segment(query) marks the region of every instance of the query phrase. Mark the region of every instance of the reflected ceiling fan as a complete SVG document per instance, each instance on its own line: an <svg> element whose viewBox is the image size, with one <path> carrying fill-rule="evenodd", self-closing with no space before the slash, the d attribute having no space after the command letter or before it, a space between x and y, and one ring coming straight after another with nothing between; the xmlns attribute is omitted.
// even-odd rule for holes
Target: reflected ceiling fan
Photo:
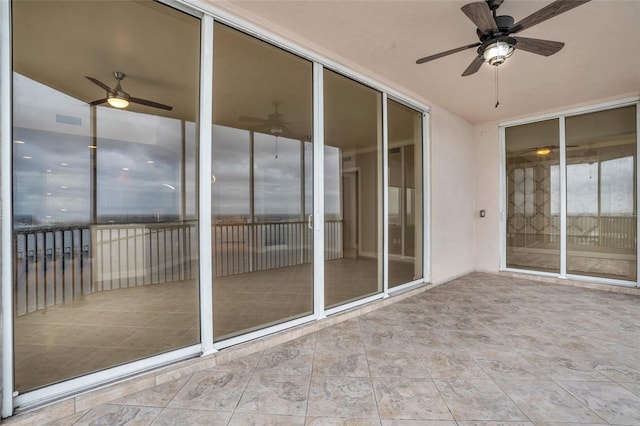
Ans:
<svg viewBox="0 0 640 426"><path fill-rule="evenodd" d="M134 103L160 109L171 111L172 107L167 105L144 99L131 96L121 88L121 81L127 76L122 72L115 71L113 74L117 82L115 88L112 88L93 77L84 76L90 81L105 90L107 97L90 102L91 107L106 102L113 107L122 109L128 107L130 103Z"/></svg>
<svg viewBox="0 0 640 426"><path fill-rule="evenodd" d="M284 120L284 115L279 112L280 102L273 102L274 108L274 112L269 114L266 118L247 116L242 116L238 117L239 122L254 123L255 125L252 130L262 131L266 131L275 136L281 136L286 132L290 132L290 130L287 126L289 123Z"/></svg>
<svg viewBox="0 0 640 426"><path fill-rule="evenodd" d="M521 37L513 35L586 3L591 0L557 0L530 15L514 24L514 18L507 15L497 15L497 10L504 0L488 0L466 4L460 9L477 27L477 35L480 41L475 43L453 49L418 59L415 63L420 64L473 48L477 47L477 55L461 76L468 76L476 73L484 62L497 66L501 64L518 49L544 56L549 56L558 52L564 46L563 42L545 40Z"/></svg>
<svg viewBox="0 0 640 426"><path fill-rule="evenodd" d="M559 150L559 145L547 145L535 147L514 151L509 152L510 156L514 156L531 155L535 154L540 156L544 156L550 154L551 152ZM566 145L566 148L574 148L579 147L579 145Z"/></svg>
<svg viewBox="0 0 640 426"><path fill-rule="evenodd" d="M275 101L273 102L274 108L274 112L269 114L266 118L247 116L241 116L237 119L241 122L256 123L251 130L258 131L265 131L274 136L275 136L275 159L278 159L278 137L282 136L285 132L290 134L290 130L287 126L288 122L284 121L284 115L279 112L280 102Z"/></svg>

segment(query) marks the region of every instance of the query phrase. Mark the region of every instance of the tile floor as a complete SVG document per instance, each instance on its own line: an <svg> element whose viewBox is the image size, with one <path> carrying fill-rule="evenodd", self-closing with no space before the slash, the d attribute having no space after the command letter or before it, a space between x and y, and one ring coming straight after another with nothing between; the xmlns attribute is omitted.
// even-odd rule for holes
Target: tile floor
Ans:
<svg viewBox="0 0 640 426"><path fill-rule="evenodd" d="M640 296L548 284L503 276L476 273L460 278L410 298L275 347L191 375L57 421L57 425L137 424L169 425L184 424L259 425L457 425L603 424L640 425Z"/></svg>

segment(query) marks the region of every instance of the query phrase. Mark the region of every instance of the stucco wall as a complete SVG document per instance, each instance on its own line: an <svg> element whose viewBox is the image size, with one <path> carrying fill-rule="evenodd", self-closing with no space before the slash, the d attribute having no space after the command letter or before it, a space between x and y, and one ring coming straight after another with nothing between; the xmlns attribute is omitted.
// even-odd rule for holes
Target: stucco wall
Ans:
<svg viewBox="0 0 640 426"><path fill-rule="evenodd" d="M475 125L474 133L476 173L475 186L475 204L476 214L474 218L475 225L475 270L487 272L497 272L499 268L500 254L499 250L500 244L500 175L501 171L500 156L499 131L498 122ZM486 215L483 219L479 215L479 210L485 210Z"/></svg>
<svg viewBox="0 0 640 426"><path fill-rule="evenodd" d="M431 282L440 283L474 271L475 233L475 160L474 129L471 124L441 108L434 106L431 111L431 269Z"/></svg>

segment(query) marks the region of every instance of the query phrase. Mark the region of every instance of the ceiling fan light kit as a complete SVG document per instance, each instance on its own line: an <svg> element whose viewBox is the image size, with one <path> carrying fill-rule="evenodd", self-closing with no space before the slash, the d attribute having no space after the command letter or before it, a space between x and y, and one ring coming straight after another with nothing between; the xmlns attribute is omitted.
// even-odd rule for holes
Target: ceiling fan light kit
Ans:
<svg viewBox="0 0 640 426"><path fill-rule="evenodd" d="M507 58L511 56L515 50L513 45L507 42L498 40L492 43L485 48L483 54L484 61L494 66L498 66L505 62Z"/></svg>
<svg viewBox="0 0 640 426"><path fill-rule="evenodd" d="M108 96L107 100L108 104L116 108L122 109L128 107L130 103L128 99L128 97L125 97L119 94L113 93L115 94L108 94Z"/></svg>

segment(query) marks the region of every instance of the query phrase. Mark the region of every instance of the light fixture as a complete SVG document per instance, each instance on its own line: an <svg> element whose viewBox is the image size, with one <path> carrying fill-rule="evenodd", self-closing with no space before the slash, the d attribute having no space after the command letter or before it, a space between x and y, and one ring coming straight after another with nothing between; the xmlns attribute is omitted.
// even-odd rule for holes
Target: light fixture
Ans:
<svg viewBox="0 0 640 426"><path fill-rule="evenodd" d="M548 148L539 148L541 149L537 149L536 152L539 155L546 155L550 153L552 151Z"/></svg>
<svg viewBox="0 0 640 426"><path fill-rule="evenodd" d="M485 49L483 53L484 60L491 65L497 66L505 62L507 58L513 54L514 50L513 45L509 43L504 41L498 40L488 45Z"/></svg>
<svg viewBox="0 0 640 426"><path fill-rule="evenodd" d="M87 147L90 149L97 149L97 146L95 145L88 145Z"/></svg>
<svg viewBox="0 0 640 426"><path fill-rule="evenodd" d="M125 108L129 106L129 96L124 92L110 92L108 95L107 102L113 107L121 109Z"/></svg>
<svg viewBox="0 0 640 426"><path fill-rule="evenodd" d="M278 126L275 126L270 129L270 133L275 136L280 136L283 132L283 131L282 127Z"/></svg>
<svg viewBox="0 0 640 426"><path fill-rule="evenodd" d="M25 142L21 140L15 140L15 142L14 140L15 144L25 144Z"/></svg>

